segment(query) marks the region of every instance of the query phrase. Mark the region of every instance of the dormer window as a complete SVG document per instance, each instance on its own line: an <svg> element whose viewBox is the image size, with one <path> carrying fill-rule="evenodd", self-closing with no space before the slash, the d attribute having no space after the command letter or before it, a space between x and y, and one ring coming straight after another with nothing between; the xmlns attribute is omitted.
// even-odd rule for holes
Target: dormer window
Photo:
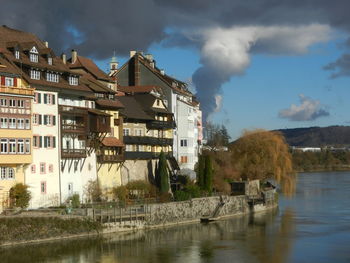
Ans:
<svg viewBox="0 0 350 263"><path fill-rule="evenodd" d="M57 73L51 73L47 72L46 75L46 77L47 81L51 82L55 82L58 83L59 81L59 77Z"/></svg>
<svg viewBox="0 0 350 263"><path fill-rule="evenodd" d="M30 75L31 79L41 80L40 79L40 71L36 70L32 70L34 69L30 70Z"/></svg>
<svg viewBox="0 0 350 263"><path fill-rule="evenodd" d="M35 49L35 45L30 51L29 56L31 62L33 62L37 63L39 58L38 52L36 48Z"/></svg>
<svg viewBox="0 0 350 263"><path fill-rule="evenodd" d="M19 50L15 50L14 54L16 59L20 59L20 55Z"/></svg>
<svg viewBox="0 0 350 263"><path fill-rule="evenodd" d="M69 84L72 85L78 85L79 81L78 83L78 77L74 76L70 76L69 79Z"/></svg>
<svg viewBox="0 0 350 263"><path fill-rule="evenodd" d="M52 65L52 57L48 57L48 64L51 65Z"/></svg>

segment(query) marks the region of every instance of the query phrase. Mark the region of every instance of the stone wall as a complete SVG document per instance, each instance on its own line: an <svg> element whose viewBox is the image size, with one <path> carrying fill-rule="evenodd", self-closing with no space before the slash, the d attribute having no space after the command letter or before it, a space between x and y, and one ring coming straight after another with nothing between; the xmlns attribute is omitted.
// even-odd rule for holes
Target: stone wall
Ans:
<svg viewBox="0 0 350 263"><path fill-rule="evenodd" d="M153 180L153 177L156 165L157 160L126 160L123 165L121 170L122 180L121 184L124 185L128 183L129 182L137 180L144 180L149 181Z"/></svg>
<svg viewBox="0 0 350 263"><path fill-rule="evenodd" d="M206 198L196 198L188 201L157 204L148 205L149 215L146 219L146 225L161 225L187 222L197 220L204 216L211 216L220 202L220 197L208 197ZM224 196L222 201L226 202L220 211L219 216L229 216L236 215L249 212L249 208L245 196Z"/></svg>

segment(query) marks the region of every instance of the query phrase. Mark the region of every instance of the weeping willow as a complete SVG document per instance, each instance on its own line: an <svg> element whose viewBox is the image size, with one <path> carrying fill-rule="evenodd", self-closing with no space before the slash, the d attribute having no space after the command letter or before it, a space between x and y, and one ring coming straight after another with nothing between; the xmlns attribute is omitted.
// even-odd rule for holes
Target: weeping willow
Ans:
<svg viewBox="0 0 350 263"><path fill-rule="evenodd" d="M246 180L247 179L273 179L280 184L283 192L287 195L292 195L295 190L295 174L293 170L292 158L284 138L280 133L263 130L246 131L244 132L242 137L237 140L231 147L232 159L233 164L242 179Z"/></svg>

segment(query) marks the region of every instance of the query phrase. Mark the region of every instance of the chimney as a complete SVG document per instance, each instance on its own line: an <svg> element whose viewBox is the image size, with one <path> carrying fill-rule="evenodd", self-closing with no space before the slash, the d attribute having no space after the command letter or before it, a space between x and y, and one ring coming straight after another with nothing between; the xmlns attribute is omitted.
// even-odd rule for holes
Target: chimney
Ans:
<svg viewBox="0 0 350 263"><path fill-rule="evenodd" d="M46 40L44 43L47 49L49 46L47 41Z"/></svg>
<svg viewBox="0 0 350 263"><path fill-rule="evenodd" d="M77 51L73 49L71 52L71 63L74 64L77 60Z"/></svg>
<svg viewBox="0 0 350 263"><path fill-rule="evenodd" d="M147 54L145 55L146 59L150 62L153 62L153 55L151 54Z"/></svg>
<svg viewBox="0 0 350 263"><path fill-rule="evenodd" d="M135 51L130 51L130 58L134 56L137 52Z"/></svg>
<svg viewBox="0 0 350 263"><path fill-rule="evenodd" d="M64 64L66 64L67 58L66 60L66 55L67 54L63 53L61 54L61 58Z"/></svg>
<svg viewBox="0 0 350 263"><path fill-rule="evenodd" d="M160 70L161 75L165 75L165 70L163 69Z"/></svg>

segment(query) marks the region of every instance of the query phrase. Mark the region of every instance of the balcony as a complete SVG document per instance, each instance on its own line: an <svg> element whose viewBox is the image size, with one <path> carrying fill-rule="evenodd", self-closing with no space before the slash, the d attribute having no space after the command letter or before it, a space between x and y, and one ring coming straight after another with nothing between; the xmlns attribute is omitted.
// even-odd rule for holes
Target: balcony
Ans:
<svg viewBox="0 0 350 263"><path fill-rule="evenodd" d="M108 133L111 131L110 122L110 115L100 111L93 109L89 109L89 131L95 133Z"/></svg>
<svg viewBox="0 0 350 263"><path fill-rule="evenodd" d="M124 143L126 144L130 144L149 145L173 145L173 139L171 138L160 138L148 136L124 136L123 139Z"/></svg>
<svg viewBox="0 0 350 263"><path fill-rule="evenodd" d="M148 130L149 129L171 129L175 128L175 123L171 121L151 121L146 124Z"/></svg>
<svg viewBox="0 0 350 263"><path fill-rule="evenodd" d="M59 105L59 113L63 115L67 115L82 116L86 116L88 112L87 109L82 108L73 106L61 105Z"/></svg>
<svg viewBox="0 0 350 263"><path fill-rule="evenodd" d="M61 157L64 158L86 158L87 154L87 153L86 149L62 149L61 152Z"/></svg>
<svg viewBox="0 0 350 263"><path fill-rule="evenodd" d="M0 93L7 93L12 94L23 95L34 96L34 90L35 89L22 86L20 87L2 86L1 84L0 89Z"/></svg>
<svg viewBox="0 0 350 263"><path fill-rule="evenodd" d="M125 152L124 155L126 160L135 160L139 159L143 160L156 159L158 158L160 153L152 152ZM172 156L172 152L167 152L169 153L165 153L167 158L173 157Z"/></svg>
<svg viewBox="0 0 350 263"><path fill-rule="evenodd" d="M122 155L101 155L97 156L97 161L100 163L118 163L124 161L124 155L120 154Z"/></svg>
<svg viewBox="0 0 350 263"><path fill-rule="evenodd" d="M86 127L84 123L77 123L75 124L62 124L61 127L62 133L73 133L82 134L86 134Z"/></svg>

